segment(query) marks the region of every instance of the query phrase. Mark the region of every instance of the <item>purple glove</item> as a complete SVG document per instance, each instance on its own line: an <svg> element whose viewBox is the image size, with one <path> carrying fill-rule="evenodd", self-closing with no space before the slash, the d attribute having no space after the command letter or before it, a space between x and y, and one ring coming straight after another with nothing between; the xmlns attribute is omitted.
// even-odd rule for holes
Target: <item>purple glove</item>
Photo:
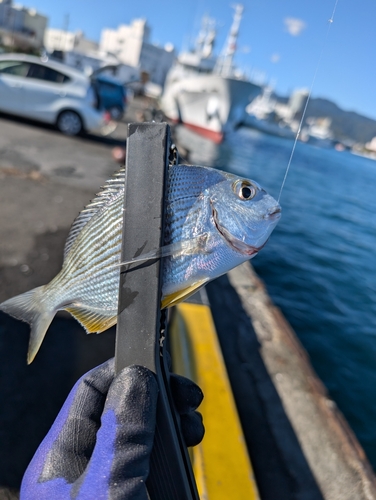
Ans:
<svg viewBox="0 0 376 500"><path fill-rule="evenodd" d="M145 482L149 472L149 460L154 437L158 388L155 376L149 369L139 366L132 366L124 369L115 378L114 373L114 360L111 359L85 375L76 383L49 432L38 449L25 473L21 487L21 500L89 500L111 499L148 500ZM197 444L202 440L204 432L201 415L194 411L201 402L203 395L197 385L183 377L171 375L171 387L177 409L181 415L182 431L188 447Z"/></svg>

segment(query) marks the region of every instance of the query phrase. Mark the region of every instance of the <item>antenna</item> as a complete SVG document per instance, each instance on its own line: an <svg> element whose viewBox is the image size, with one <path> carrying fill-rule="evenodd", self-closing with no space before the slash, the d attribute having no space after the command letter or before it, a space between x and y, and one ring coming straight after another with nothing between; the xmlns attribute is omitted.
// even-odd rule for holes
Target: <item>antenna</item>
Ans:
<svg viewBox="0 0 376 500"><path fill-rule="evenodd" d="M236 4L234 7L235 11L232 24L223 52L222 56L220 58L220 63L218 69L218 73L223 76L230 76L233 66L233 58L236 51L236 47L240 24L244 8L242 4Z"/></svg>

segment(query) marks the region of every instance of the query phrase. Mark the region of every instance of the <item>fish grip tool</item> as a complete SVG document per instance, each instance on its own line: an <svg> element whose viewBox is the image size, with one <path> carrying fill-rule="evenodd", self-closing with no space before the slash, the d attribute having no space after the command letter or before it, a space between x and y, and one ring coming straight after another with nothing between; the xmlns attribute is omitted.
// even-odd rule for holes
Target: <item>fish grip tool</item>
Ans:
<svg viewBox="0 0 376 500"><path fill-rule="evenodd" d="M115 368L117 373L123 368L134 364L145 366L156 374L159 387L157 410L157 422L150 462L150 471L147 483L147 487L151 500L199 500L196 484L186 446L180 430L180 419L174 407L169 384L169 372L166 356L166 312L161 310L162 284L162 259L156 259L142 263L123 266L121 270L119 292L119 304L115 354ZM124 205L124 222L121 258L122 263L140 255L162 247L164 242L164 219L169 159L175 152L171 142L169 126L165 123L133 123L128 125L128 134L126 158Z"/></svg>

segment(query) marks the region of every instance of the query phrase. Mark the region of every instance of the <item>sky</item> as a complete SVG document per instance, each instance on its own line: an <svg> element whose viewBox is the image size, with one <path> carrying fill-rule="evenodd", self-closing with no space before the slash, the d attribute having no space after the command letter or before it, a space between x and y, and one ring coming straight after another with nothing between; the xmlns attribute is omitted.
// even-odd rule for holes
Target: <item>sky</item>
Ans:
<svg viewBox="0 0 376 500"><path fill-rule="evenodd" d="M238 41L238 48L235 63L253 77L272 84L278 94L287 95L295 88L311 88L313 81L312 96L328 98L345 110L357 112L376 120L376 0L243 0L244 10ZM68 25L69 31L83 30L87 38L99 41L101 30L105 28L115 29L121 24L128 24L135 18L145 18L152 29L150 42L161 44L172 43L177 51L191 47L198 33L202 16L208 15L216 20L217 26L216 53L222 50L232 21L233 9L231 0L66 0L57 2L49 0L21 0L23 5L36 8L39 12L49 17L49 28L64 28ZM333 22L329 22L334 11Z"/></svg>

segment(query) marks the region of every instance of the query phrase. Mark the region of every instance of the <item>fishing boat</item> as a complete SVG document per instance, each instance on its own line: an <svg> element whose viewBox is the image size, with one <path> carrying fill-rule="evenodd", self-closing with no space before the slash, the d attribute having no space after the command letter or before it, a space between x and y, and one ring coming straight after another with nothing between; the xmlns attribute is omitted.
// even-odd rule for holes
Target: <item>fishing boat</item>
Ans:
<svg viewBox="0 0 376 500"><path fill-rule="evenodd" d="M243 5L236 5L233 21L223 53L218 57L213 56L213 47L216 34L213 20L205 18L193 52L184 52L179 55L177 61L168 74L161 102L162 109L168 118L175 122L181 122L187 127L217 143L222 141L226 132L232 130L244 120L246 107L261 91L261 87L247 79L239 70L235 69L233 62L238 34L243 11Z"/></svg>
<svg viewBox="0 0 376 500"><path fill-rule="evenodd" d="M246 115L242 124L243 125L257 130L264 133L290 139L294 139L296 134L287 124L277 117L275 111L276 101L273 97L273 88L270 86L265 86L261 94L258 95L246 108Z"/></svg>

